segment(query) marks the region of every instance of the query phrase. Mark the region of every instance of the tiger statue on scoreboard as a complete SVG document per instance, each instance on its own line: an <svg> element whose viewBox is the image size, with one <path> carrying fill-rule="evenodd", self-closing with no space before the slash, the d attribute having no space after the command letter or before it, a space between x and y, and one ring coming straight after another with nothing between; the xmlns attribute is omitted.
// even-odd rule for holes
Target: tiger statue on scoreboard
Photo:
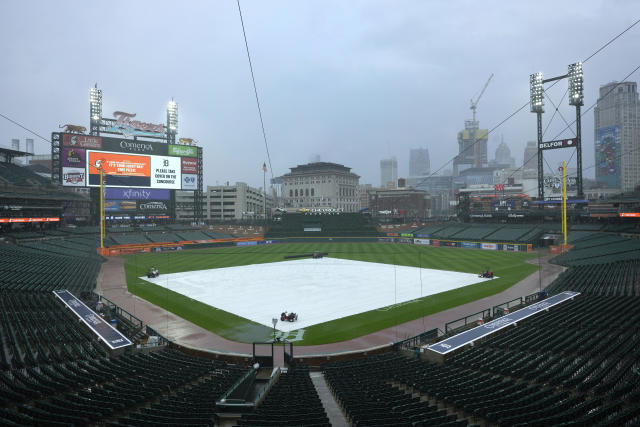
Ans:
<svg viewBox="0 0 640 427"><path fill-rule="evenodd" d="M86 131L86 127L78 125L66 124L64 125L60 125L59 128L65 128L65 132L72 133L84 134Z"/></svg>

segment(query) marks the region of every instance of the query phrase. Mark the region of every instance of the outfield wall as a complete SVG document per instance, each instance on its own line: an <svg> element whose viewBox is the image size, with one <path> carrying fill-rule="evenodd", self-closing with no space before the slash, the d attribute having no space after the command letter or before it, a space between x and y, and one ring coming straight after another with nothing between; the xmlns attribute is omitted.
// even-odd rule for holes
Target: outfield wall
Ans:
<svg viewBox="0 0 640 427"><path fill-rule="evenodd" d="M411 234L399 234L403 237L395 237L399 233L388 233L387 237L381 237L377 239L379 242L392 243L404 243L415 244L438 247L451 247L466 248L486 250L493 250L517 252L533 252L533 244L508 243L480 242L454 240L449 240L425 238L410 238Z"/></svg>

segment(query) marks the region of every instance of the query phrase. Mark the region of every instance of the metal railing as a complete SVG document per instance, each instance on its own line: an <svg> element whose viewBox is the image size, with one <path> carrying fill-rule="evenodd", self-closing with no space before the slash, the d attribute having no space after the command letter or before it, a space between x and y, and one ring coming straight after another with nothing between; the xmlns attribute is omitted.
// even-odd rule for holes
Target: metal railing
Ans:
<svg viewBox="0 0 640 427"><path fill-rule="evenodd" d="M457 330L471 326L474 326L478 324L478 320L484 320L491 317L491 309L485 309L480 311L463 317L446 323L445 326L445 335L453 334Z"/></svg>
<svg viewBox="0 0 640 427"><path fill-rule="evenodd" d="M422 346L437 339L438 335L438 328L433 328L435 329L428 330L412 337L393 343L392 348L394 351L403 350L411 350Z"/></svg>

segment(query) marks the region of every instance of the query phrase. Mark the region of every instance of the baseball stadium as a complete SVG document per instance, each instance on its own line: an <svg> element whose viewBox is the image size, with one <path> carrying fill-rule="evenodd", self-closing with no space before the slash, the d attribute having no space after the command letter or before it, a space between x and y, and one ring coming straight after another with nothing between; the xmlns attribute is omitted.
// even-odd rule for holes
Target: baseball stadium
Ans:
<svg viewBox="0 0 640 427"><path fill-rule="evenodd" d="M32 170L6 162L0 164L4 203L22 201L23 210L4 221L1 266L1 418L4 425L412 425L630 425L638 421L640 394L639 357L640 230L637 223L606 220L581 221L583 208L566 210L566 227L558 211L539 217L532 208L519 223L440 221L381 223L363 213L284 212L263 224L186 225L157 220L122 226L62 225L53 220L21 228L28 220L54 218L75 200ZM625 212L639 207L637 198L609 208Z"/></svg>
<svg viewBox="0 0 640 427"><path fill-rule="evenodd" d="M448 6L448 2L339 2L249 2L248 11L236 2L88 4L6 2L4 32L1 132L27 132L26 145L13 138L11 148L0 146L0 426L369 427L640 426L640 98L631 72L611 82L633 51L633 1L603 5L508 4ZM116 103L128 98L140 108L158 112L152 103L167 102L158 120ZM489 86L481 108L495 126L482 130L475 109ZM583 63L592 80L589 97L598 96L593 104L584 101ZM525 152L518 168L502 132ZM465 128L453 123L473 91ZM396 153L407 152L409 174L399 176ZM550 76L540 72L511 76L537 66L555 70ZM109 99L95 81L118 88ZM594 133L583 141L582 117ZM495 158L489 159L488 144L497 145ZM506 104L516 109L496 119ZM88 116L78 119L78 101ZM625 55L605 56L618 47ZM342 158L348 166L325 160Z"/></svg>

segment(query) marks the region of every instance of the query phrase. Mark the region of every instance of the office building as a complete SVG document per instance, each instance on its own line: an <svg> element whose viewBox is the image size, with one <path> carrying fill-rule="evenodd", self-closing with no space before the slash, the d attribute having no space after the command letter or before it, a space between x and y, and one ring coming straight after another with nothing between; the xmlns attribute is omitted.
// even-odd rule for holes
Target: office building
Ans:
<svg viewBox="0 0 640 427"><path fill-rule="evenodd" d="M380 160L380 164L381 182L381 187L388 188L395 188L397 182L398 174L398 169L397 160L395 156L387 159Z"/></svg>
<svg viewBox="0 0 640 427"><path fill-rule="evenodd" d="M594 109L595 173L597 185L601 187L620 189L624 192L633 191L640 183L640 105L636 82L612 82L600 87L599 96L596 107Z"/></svg>
<svg viewBox="0 0 640 427"><path fill-rule="evenodd" d="M308 209L319 208L327 208L338 209L344 212L358 212L360 204L358 190L359 176L351 171L351 168L336 163L316 162L290 168L291 172L282 176L282 199L284 208L304 208Z"/></svg>

